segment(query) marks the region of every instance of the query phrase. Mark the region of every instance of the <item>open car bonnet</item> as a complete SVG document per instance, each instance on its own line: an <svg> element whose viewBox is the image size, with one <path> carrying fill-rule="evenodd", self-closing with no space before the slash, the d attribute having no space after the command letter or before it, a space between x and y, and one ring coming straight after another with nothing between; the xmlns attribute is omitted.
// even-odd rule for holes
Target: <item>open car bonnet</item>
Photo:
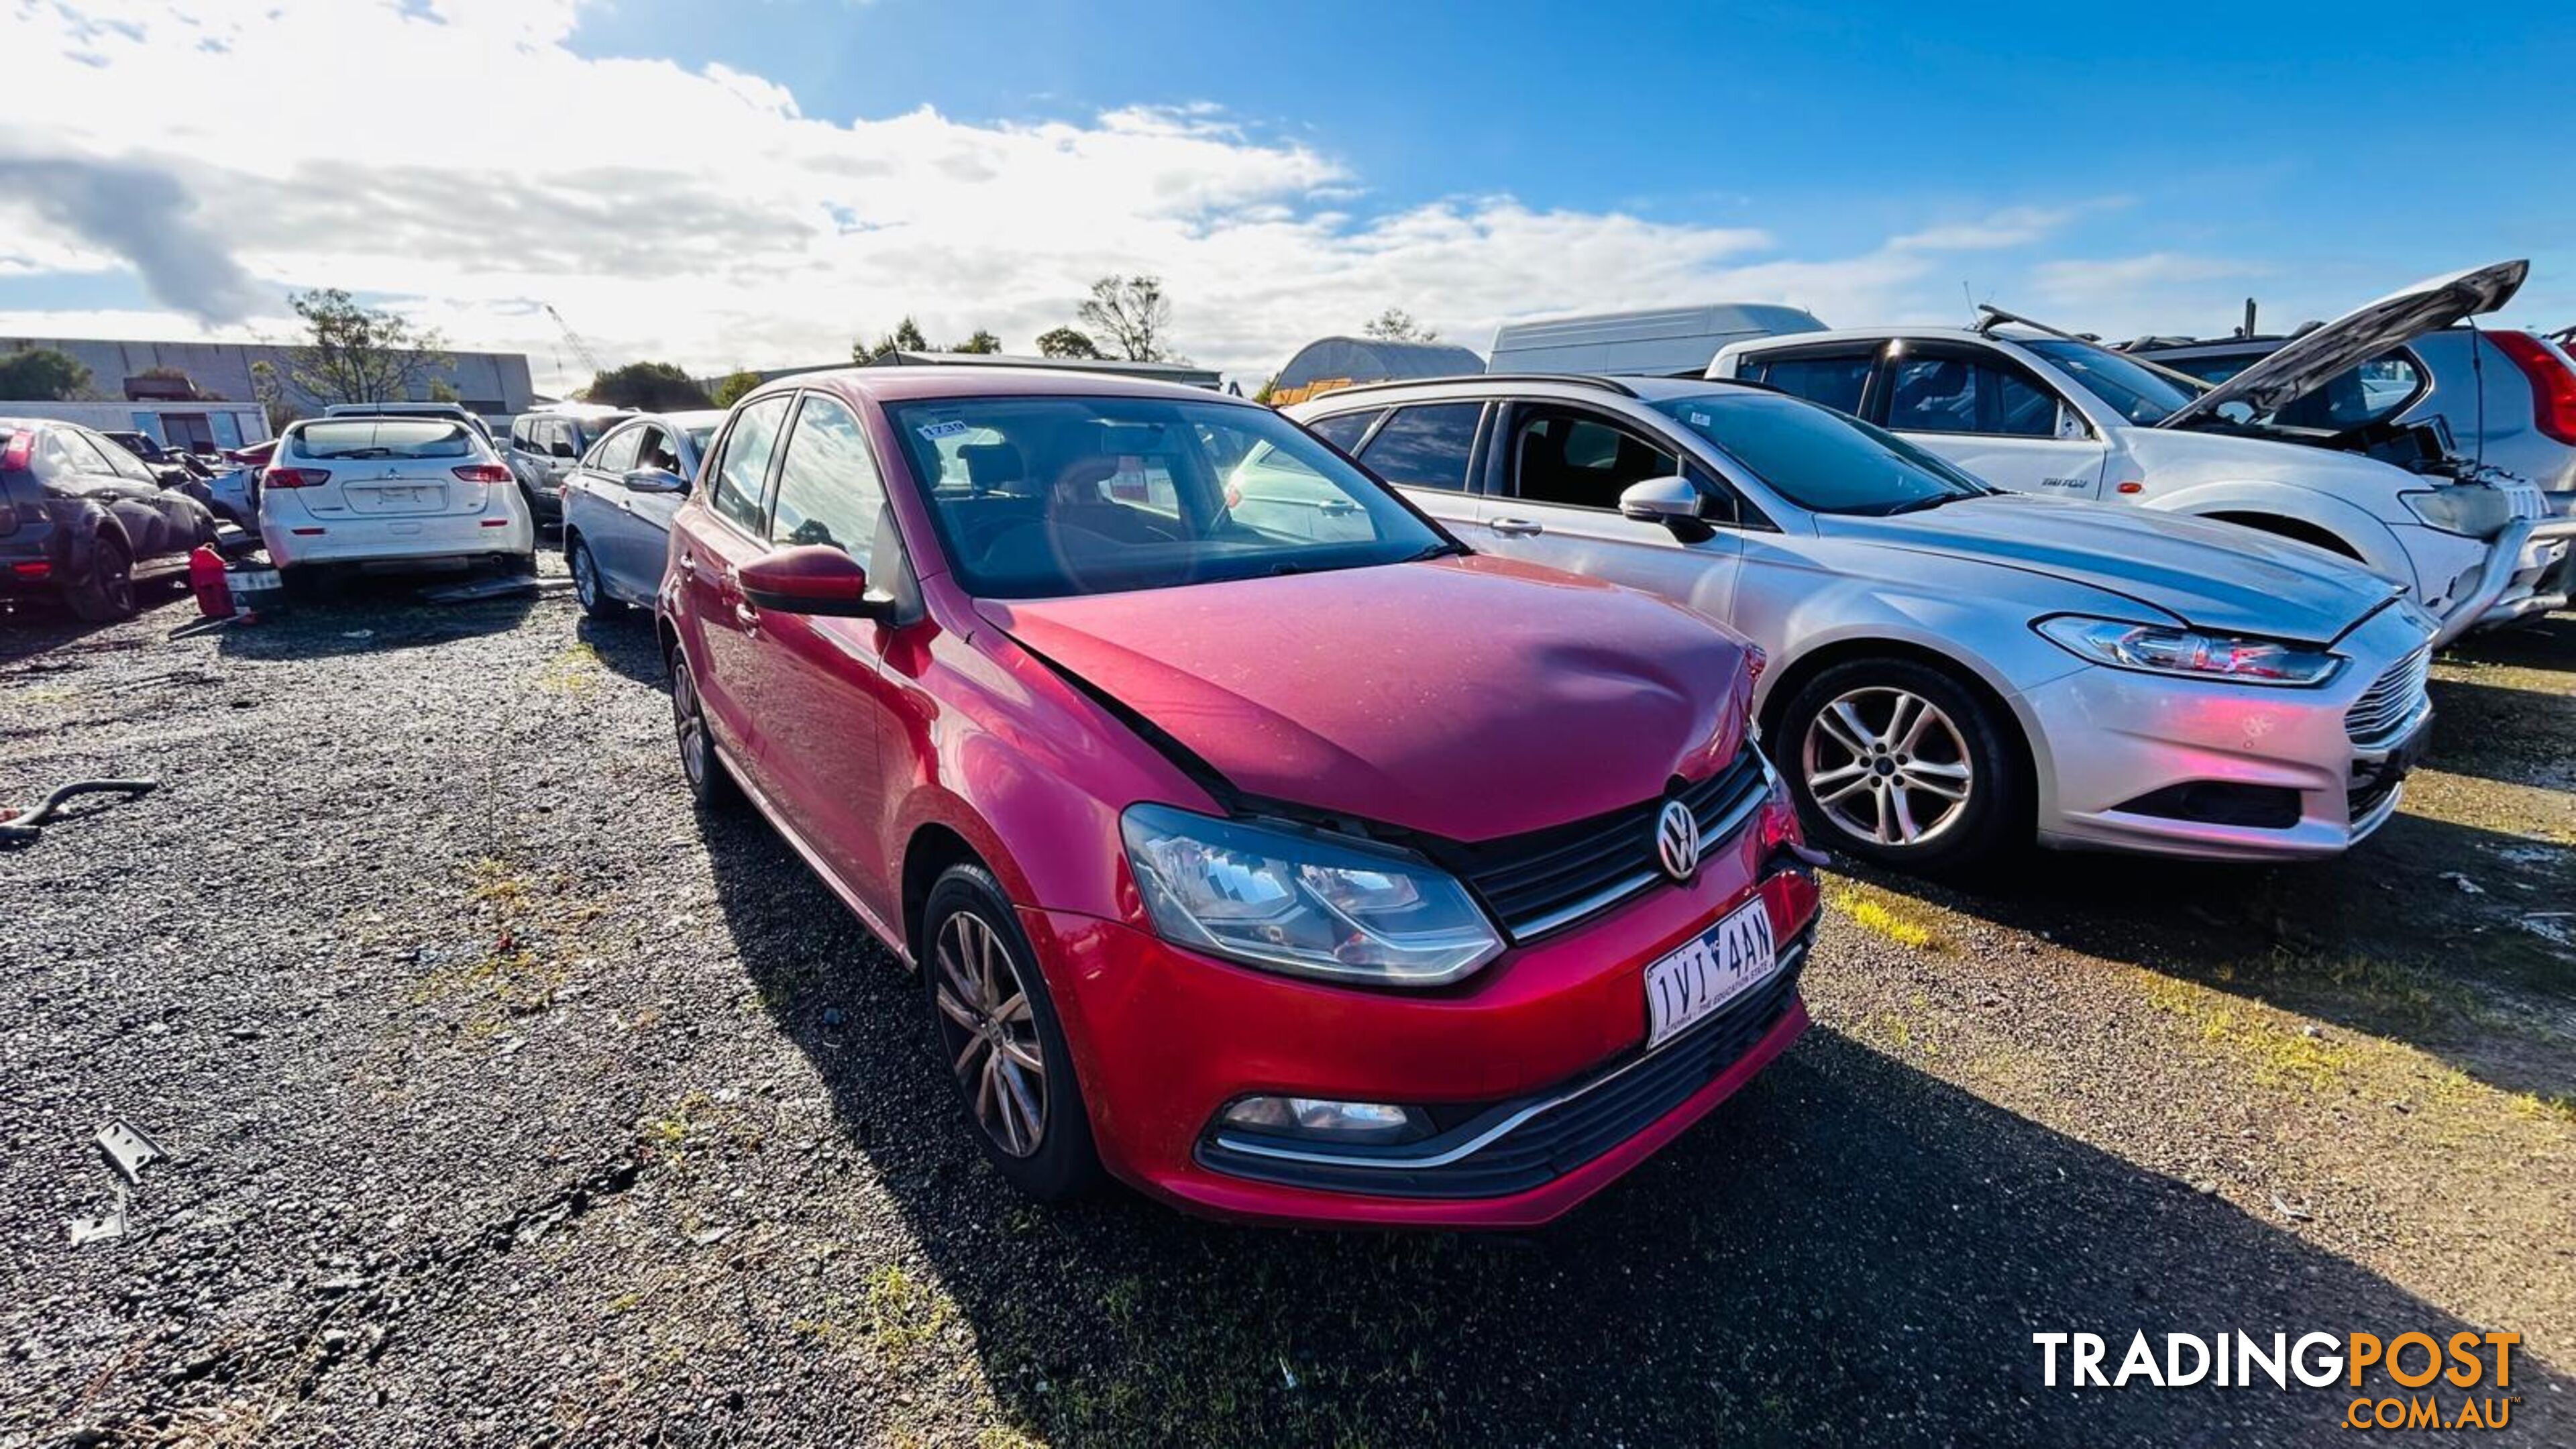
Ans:
<svg viewBox="0 0 2576 1449"><path fill-rule="evenodd" d="M2515 294L2528 274L2528 260L2512 260L2425 280L2376 300L2293 339L2157 423L2162 428L2187 427L2219 418L2222 407L2241 403L2256 418L2267 417L2350 368L2419 336L2504 306Z"/></svg>

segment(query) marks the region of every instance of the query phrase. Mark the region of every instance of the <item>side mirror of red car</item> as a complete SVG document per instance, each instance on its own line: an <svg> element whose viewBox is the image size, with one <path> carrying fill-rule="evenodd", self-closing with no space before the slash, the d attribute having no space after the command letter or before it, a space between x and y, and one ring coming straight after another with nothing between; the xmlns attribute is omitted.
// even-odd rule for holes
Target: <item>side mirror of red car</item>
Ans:
<svg viewBox="0 0 2576 1449"><path fill-rule="evenodd" d="M888 619L893 613L895 601L890 595L870 589L865 569L839 547L817 544L780 549L741 567L741 590L754 607L793 614Z"/></svg>

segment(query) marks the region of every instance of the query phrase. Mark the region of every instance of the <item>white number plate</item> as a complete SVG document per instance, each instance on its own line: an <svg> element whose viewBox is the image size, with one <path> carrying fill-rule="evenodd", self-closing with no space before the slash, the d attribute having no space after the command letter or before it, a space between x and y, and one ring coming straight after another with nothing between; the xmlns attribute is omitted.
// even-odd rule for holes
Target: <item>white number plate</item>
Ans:
<svg viewBox="0 0 2576 1449"><path fill-rule="evenodd" d="M1653 1049L1770 976L1778 966L1776 943L1766 905L1758 895L1682 947L1648 967L1644 979L1650 1022L1648 1049Z"/></svg>

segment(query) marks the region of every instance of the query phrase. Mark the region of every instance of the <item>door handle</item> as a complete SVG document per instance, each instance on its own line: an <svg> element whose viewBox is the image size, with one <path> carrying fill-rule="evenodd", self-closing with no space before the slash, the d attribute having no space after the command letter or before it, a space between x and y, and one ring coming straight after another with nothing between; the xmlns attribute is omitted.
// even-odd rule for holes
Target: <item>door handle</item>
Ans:
<svg viewBox="0 0 2576 1449"><path fill-rule="evenodd" d="M1501 517L1488 520L1488 527L1497 534L1508 537L1525 537L1541 535L1544 531L1544 525L1536 520L1518 517Z"/></svg>

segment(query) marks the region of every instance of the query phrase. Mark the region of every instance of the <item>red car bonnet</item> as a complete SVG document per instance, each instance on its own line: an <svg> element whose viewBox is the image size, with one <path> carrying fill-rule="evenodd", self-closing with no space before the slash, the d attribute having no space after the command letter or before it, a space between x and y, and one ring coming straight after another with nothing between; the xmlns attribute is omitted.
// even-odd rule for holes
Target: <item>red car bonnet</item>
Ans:
<svg viewBox="0 0 2576 1449"><path fill-rule="evenodd" d="M1729 760L1742 743L1747 696L1746 645L1703 616L1616 586L1494 556L1473 557L1061 599L978 601L983 616L1021 644L1152 722L1246 793L1355 816L1468 843L1508 836L1616 810L1658 796L1675 774L1699 779Z"/></svg>

